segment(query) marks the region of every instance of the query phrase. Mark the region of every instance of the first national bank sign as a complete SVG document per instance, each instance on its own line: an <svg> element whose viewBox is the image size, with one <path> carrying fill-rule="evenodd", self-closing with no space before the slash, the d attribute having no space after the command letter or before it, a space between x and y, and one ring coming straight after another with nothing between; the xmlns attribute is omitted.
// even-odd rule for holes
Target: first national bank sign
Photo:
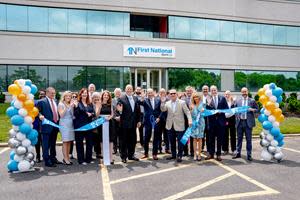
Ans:
<svg viewBox="0 0 300 200"><path fill-rule="evenodd" d="M175 58L175 47L171 47L155 46L134 45L133 45L124 45L123 48L123 55L126 57L150 57L169 58Z"/></svg>

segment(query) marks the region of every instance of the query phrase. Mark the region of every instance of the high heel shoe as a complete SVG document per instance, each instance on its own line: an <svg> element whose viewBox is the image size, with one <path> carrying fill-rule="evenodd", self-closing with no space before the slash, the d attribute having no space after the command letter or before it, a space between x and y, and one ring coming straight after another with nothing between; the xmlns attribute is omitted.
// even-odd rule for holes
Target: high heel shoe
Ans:
<svg viewBox="0 0 300 200"><path fill-rule="evenodd" d="M63 164L68 165L73 165L69 162L66 162L64 159L62 160Z"/></svg>
<svg viewBox="0 0 300 200"><path fill-rule="evenodd" d="M197 161L198 160L198 156L194 156L194 161Z"/></svg>

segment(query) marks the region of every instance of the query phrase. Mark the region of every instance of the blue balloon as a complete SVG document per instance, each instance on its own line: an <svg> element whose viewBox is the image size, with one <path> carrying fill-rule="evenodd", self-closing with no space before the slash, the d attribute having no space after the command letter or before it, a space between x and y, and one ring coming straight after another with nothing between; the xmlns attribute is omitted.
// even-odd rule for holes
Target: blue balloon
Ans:
<svg viewBox="0 0 300 200"><path fill-rule="evenodd" d="M264 121L262 125L264 129L268 130L272 129L273 126L271 122L269 121Z"/></svg>
<svg viewBox="0 0 300 200"><path fill-rule="evenodd" d="M31 142L35 139L37 138L38 134L38 132L34 129L33 129L28 133L27 137Z"/></svg>
<svg viewBox="0 0 300 200"><path fill-rule="evenodd" d="M33 146L37 144L38 140L38 138L34 138L36 139L30 140L31 141L31 145L33 145Z"/></svg>
<svg viewBox="0 0 300 200"><path fill-rule="evenodd" d="M14 160L15 153L16 152L12 151L10 153L10 159L13 160Z"/></svg>
<svg viewBox="0 0 300 200"><path fill-rule="evenodd" d="M275 137L273 138L279 142L283 140L284 138L284 137L281 133Z"/></svg>
<svg viewBox="0 0 300 200"><path fill-rule="evenodd" d="M284 141L283 140L279 142L278 141L278 146L281 147L284 145Z"/></svg>
<svg viewBox="0 0 300 200"><path fill-rule="evenodd" d="M276 84L274 83L270 83L269 85L270 89L275 89L276 88Z"/></svg>
<svg viewBox="0 0 300 200"><path fill-rule="evenodd" d="M29 86L30 87L32 83L32 81L28 79L25 81L25 85Z"/></svg>
<svg viewBox="0 0 300 200"><path fill-rule="evenodd" d="M281 96L283 94L283 90L279 87L276 87L276 88L272 90L272 94L276 96L277 98Z"/></svg>
<svg viewBox="0 0 300 200"><path fill-rule="evenodd" d="M7 169L12 172L13 171L18 171L18 162L14 161L15 160L10 160L7 165Z"/></svg>
<svg viewBox="0 0 300 200"><path fill-rule="evenodd" d="M11 117L11 123L16 126L18 126L24 123L24 118L23 117L19 115L14 115L16 116Z"/></svg>
<svg viewBox="0 0 300 200"><path fill-rule="evenodd" d="M261 114L261 116L260 114L258 118L259 122L263 123L263 122L268 120L268 116L267 116L263 114Z"/></svg>
<svg viewBox="0 0 300 200"><path fill-rule="evenodd" d="M260 113L263 114L264 114L265 108L261 108Z"/></svg>
<svg viewBox="0 0 300 200"><path fill-rule="evenodd" d="M33 94L33 95L37 93L38 89L37 89L36 85L32 84L31 87L31 94Z"/></svg>
<svg viewBox="0 0 300 200"><path fill-rule="evenodd" d="M283 99L282 96L279 96L277 99L277 103L281 103Z"/></svg>
<svg viewBox="0 0 300 200"><path fill-rule="evenodd" d="M18 115L18 109L12 106L8 107L10 108L7 108L6 113L8 117L9 115L10 119L12 116Z"/></svg>
<svg viewBox="0 0 300 200"><path fill-rule="evenodd" d="M30 133L32 129L30 125L26 123L22 123L24 124L20 125L19 130L21 133L26 134L26 135Z"/></svg>
<svg viewBox="0 0 300 200"><path fill-rule="evenodd" d="M275 127L273 127L270 132L272 136L273 135L275 137L279 135L280 133L280 129Z"/></svg>

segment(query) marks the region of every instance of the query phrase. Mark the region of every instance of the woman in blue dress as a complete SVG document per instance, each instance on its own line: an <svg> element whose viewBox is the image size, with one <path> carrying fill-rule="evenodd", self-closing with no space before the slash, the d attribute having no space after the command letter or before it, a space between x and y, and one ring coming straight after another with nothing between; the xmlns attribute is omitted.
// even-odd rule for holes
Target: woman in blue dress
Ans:
<svg viewBox="0 0 300 200"><path fill-rule="evenodd" d="M193 137L193 147L195 152L194 155L194 160L197 161L201 161L201 154L202 144L202 140L204 137L205 122L204 119L203 114L202 114L204 110L202 100L202 95L201 95L195 91L192 95L191 102L191 106L190 106L192 118L193 127L196 127L192 129L191 137Z"/></svg>

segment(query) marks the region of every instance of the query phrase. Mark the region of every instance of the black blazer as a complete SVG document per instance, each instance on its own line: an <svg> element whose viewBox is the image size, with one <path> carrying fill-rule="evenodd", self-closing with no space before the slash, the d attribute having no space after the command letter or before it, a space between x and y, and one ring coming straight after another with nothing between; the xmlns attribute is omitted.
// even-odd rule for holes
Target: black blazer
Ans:
<svg viewBox="0 0 300 200"><path fill-rule="evenodd" d="M138 101L139 104L144 106L144 124L146 127L150 127L152 126L150 120L151 115L153 115L155 119L158 118L160 118L161 121L162 113L160 107L161 103L160 99L156 98L154 98L154 109L153 109L149 98L145 98L145 100L143 101Z"/></svg>
<svg viewBox="0 0 300 200"><path fill-rule="evenodd" d="M78 106L74 108L74 115L75 119L73 121L74 127L75 129L85 125L91 122L95 116L95 112L92 104L87 105L87 107L85 107L83 103L80 101L78 104ZM92 113L92 116L89 117L87 113L87 112Z"/></svg>
<svg viewBox="0 0 300 200"><path fill-rule="evenodd" d="M213 128L211 127L215 125L225 126L226 124L226 120L225 113L217 113L217 114L209 116L208 118L209 122L209 128ZM218 104L217 109L227 109L229 108L226 100L225 97L218 95ZM209 110L215 110L215 107L213 99L212 99L210 104L207 104L206 107ZM211 98L213 98L212 96Z"/></svg>
<svg viewBox="0 0 300 200"><path fill-rule="evenodd" d="M137 97L133 96L134 102L135 102L134 107L134 113L132 110L128 97L125 95L124 95L119 98L118 103L123 105L123 110L120 114L120 126L123 128L135 128L137 127L137 123L140 122L140 117L141 113L140 110L140 106L138 105L138 101Z"/></svg>
<svg viewBox="0 0 300 200"><path fill-rule="evenodd" d="M234 118L236 118L234 114L233 116L232 116L228 118L226 118L227 126L235 126L236 124L236 119ZM232 108L236 107L236 103L234 101L233 104L229 107Z"/></svg>
<svg viewBox="0 0 300 200"><path fill-rule="evenodd" d="M52 110L50 104L50 103L46 97L38 101L37 103L37 107L39 110L40 114L44 116L48 120L53 122L53 115ZM41 132L44 133L51 133L55 128L58 132L58 129L52 126L48 125L41 125ZM55 100L54 100L56 104L57 106L57 101ZM60 116L57 113L58 117Z"/></svg>

